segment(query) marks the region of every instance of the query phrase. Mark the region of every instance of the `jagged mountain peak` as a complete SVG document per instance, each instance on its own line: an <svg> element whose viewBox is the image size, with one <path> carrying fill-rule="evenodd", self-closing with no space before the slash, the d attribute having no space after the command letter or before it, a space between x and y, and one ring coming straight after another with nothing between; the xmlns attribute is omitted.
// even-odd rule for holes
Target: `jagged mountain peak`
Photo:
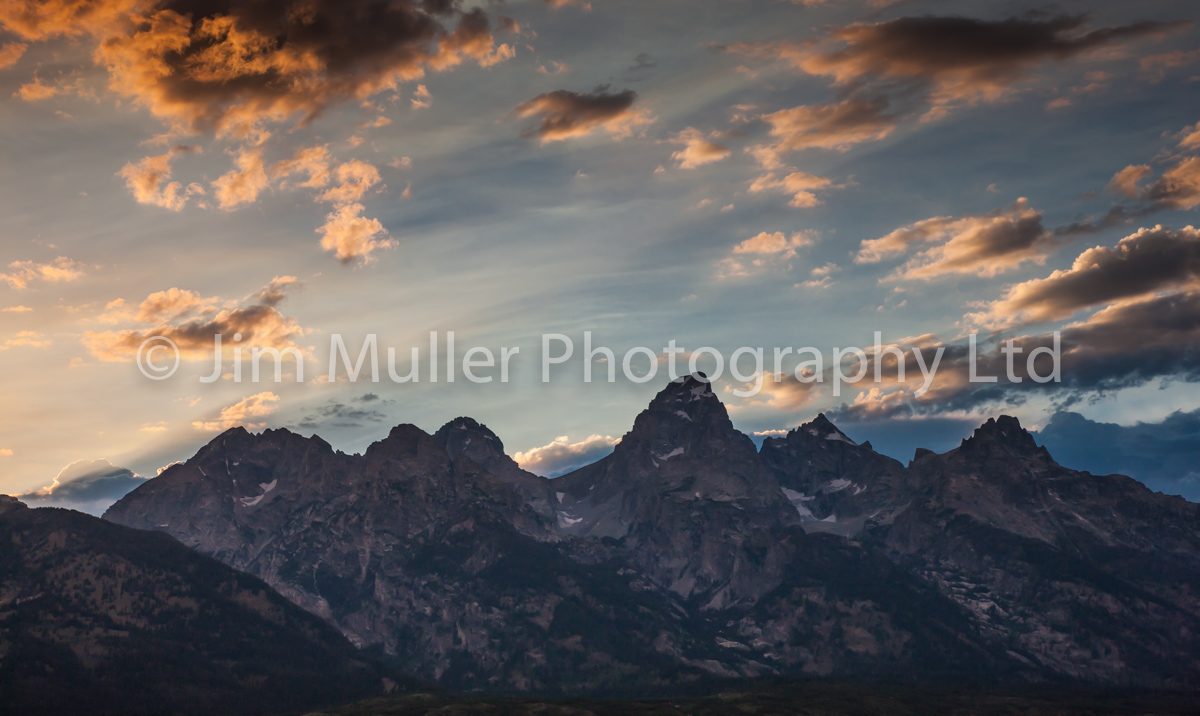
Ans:
<svg viewBox="0 0 1200 716"><path fill-rule="evenodd" d="M1018 419L1012 416L1003 415L998 418L990 418L973 432L972 436L963 440L958 450L965 455L974 455L989 456L997 452L1012 453L1030 456L1038 455L1049 458L1048 452L1043 448L1039 447L1032 435L1022 427Z"/></svg>
<svg viewBox="0 0 1200 716"><path fill-rule="evenodd" d="M632 429L624 436L614 452L618 455L641 455L644 462L657 467L665 461L675 458L715 458L726 460L736 455L740 459L753 459L747 454L757 452L750 438L735 429L724 405L713 392L711 384L702 372L675 379L664 388L635 419Z"/></svg>
<svg viewBox="0 0 1200 716"><path fill-rule="evenodd" d="M452 457L463 456L481 466L490 473L504 481L514 485L529 499L534 507L550 515L547 479L524 470L505 451L504 445L500 438L485 425L469 417L458 417L446 423L432 436Z"/></svg>
<svg viewBox="0 0 1200 716"><path fill-rule="evenodd" d="M450 454L466 453L475 460L475 455L493 458L505 455L503 443L498 436L485 425L469 417L458 417L446 423L434 433L434 438L444 446ZM476 458L476 462L484 462Z"/></svg>
<svg viewBox="0 0 1200 716"><path fill-rule="evenodd" d="M648 406L648 410L655 410L671 412L680 411L689 415L702 408L710 408L716 405L723 409L723 405L712 389L711 383L703 372L691 375L681 376L673 380L657 394Z"/></svg>
<svg viewBox="0 0 1200 716"><path fill-rule="evenodd" d="M819 413L813 420L790 431L799 435L806 435L820 439L843 442L855 446L859 444L850 438L822 413Z"/></svg>

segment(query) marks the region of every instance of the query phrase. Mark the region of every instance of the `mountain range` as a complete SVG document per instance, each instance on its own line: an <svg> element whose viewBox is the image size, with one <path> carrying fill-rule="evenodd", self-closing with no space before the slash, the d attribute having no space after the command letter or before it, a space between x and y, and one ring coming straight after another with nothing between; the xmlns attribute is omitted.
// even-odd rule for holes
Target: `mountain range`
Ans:
<svg viewBox="0 0 1200 716"><path fill-rule="evenodd" d="M383 694L403 684L370 657L355 649L332 627L283 598L261 580L197 553L163 533L133 530L78 512L56 508L31 509L12 497L0 496L0 695L0 714L27 716L34 714L256 714L305 709Z"/></svg>
<svg viewBox="0 0 1200 716"><path fill-rule="evenodd" d="M359 647L377 649L394 667L452 689L565 694L647 692L713 679L795 674L921 680L1079 681L1132 686L1187 687L1200 683L1200 505L1154 492L1129 477L1094 475L1060 466L1013 417L990 420L949 453L919 450L907 466L857 443L822 416L756 448L731 422L706 379L688 376L666 385L608 457L551 480L521 470L492 431L470 418L456 418L432 435L403 424L359 455L342 454L320 439L277 429L254 434L236 427L114 504L103 519L140 530L165 532L189 547L266 582L288 600L329 623Z"/></svg>

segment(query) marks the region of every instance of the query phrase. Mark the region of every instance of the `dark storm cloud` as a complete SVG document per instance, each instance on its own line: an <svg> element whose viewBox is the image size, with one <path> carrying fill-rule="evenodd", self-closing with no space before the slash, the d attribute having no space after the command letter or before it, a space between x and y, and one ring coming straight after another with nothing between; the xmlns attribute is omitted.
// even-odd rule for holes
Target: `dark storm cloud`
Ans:
<svg viewBox="0 0 1200 716"><path fill-rule="evenodd" d="M1170 494L1180 494L1192 501L1200 501L1200 468L1196 459L1200 452L1200 410L1188 412L1177 411L1158 423L1139 422L1130 426L1092 421L1075 412L1057 412L1035 437L1060 463L1096 474L1126 474L1143 482L1152 488Z"/></svg>

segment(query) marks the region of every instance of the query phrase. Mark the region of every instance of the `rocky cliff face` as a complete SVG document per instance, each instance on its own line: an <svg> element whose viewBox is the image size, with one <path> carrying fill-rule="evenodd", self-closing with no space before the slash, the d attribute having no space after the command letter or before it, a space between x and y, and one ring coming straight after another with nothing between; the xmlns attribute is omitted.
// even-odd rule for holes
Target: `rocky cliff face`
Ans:
<svg viewBox="0 0 1200 716"><path fill-rule="evenodd" d="M908 467L858 444L822 416L756 449L734 426L707 382L690 377L673 382L657 395L609 457L560 478L548 481L519 469L490 430L467 417L454 420L432 435L404 425L357 457L334 452L325 442L281 431L224 433L187 462L171 468L114 505L105 518L131 526L167 531L186 544L266 580L289 599L331 622L359 646L377 645L417 674L460 688L565 692L651 688L714 674L733 677L778 673L1043 679L1065 677L1139 684L1200 684L1196 595L1200 593L1199 506L1153 493L1129 478L1075 472L1057 465L1011 417L989 422L960 447L941 456L923 450Z"/></svg>
<svg viewBox="0 0 1200 716"><path fill-rule="evenodd" d="M974 630L1053 672L1083 679L1126 684L1194 684L1200 676L1200 505L1156 493L1126 476L1098 476L1061 467L1011 416L988 421L956 449L942 455L924 454L911 464L911 506L872 538L900 564L912 569L970 612Z"/></svg>
<svg viewBox="0 0 1200 716"><path fill-rule="evenodd" d="M387 675L356 651L335 629L285 600L261 581L188 549L165 534L132 530L77 512L52 508L30 509L11 497L0 496L0 693L0 714L160 713L201 714L296 711L385 693Z"/></svg>
<svg viewBox="0 0 1200 716"><path fill-rule="evenodd" d="M855 536L868 527L890 523L905 506L905 470L898 461L875 452L867 442L861 446L844 434L822 414L814 420L790 431L785 437L765 439L760 455L764 467L779 483L785 495L801 517L805 530L811 532L827 532L848 537Z"/></svg>
<svg viewBox="0 0 1200 716"><path fill-rule="evenodd" d="M751 602L778 584L790 556L786 541L780 539L780 531L800 523L779 485L760 465L753 442L733 427L725 409L707 383L688 376L671 383L636 419L632 428L606 459L554 480L560 509L559 528L566 535L617 538L631 551L639 568L657 585L685 599L699 600L704 609L722 609L734 604Z"/></svg>

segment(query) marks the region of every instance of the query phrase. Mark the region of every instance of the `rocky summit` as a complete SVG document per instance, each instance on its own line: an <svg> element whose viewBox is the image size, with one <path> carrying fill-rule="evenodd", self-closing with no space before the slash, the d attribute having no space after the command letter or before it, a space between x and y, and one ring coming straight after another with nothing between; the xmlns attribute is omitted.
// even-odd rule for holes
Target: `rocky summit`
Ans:
<svg viewBox="0 0 1200 716"><path fill-rule="evenodd" d="M608 457L552 481L521 470L491 429L460 417L430 435L411 425L399 426L361 455L345 455L319 439L274 429L255 435L237 427L219 436L190 459L136 489L107 511L104 519L140 529L164 531L190 547L263 579L287 598L329 622L360 647L376 647L405 670L456 689L556 693L648 691L708 678L798 674L912 679L1071 680L1125 685L1196 686L1200 680L1200 505L1152 492L1129 477L1093 475L1059 466L1011 416L989 422L948 454L920 451L907 467L850 438L822 415L758 449L732 425L724 406L701 376L671 382L651 402Z"/></svg>

